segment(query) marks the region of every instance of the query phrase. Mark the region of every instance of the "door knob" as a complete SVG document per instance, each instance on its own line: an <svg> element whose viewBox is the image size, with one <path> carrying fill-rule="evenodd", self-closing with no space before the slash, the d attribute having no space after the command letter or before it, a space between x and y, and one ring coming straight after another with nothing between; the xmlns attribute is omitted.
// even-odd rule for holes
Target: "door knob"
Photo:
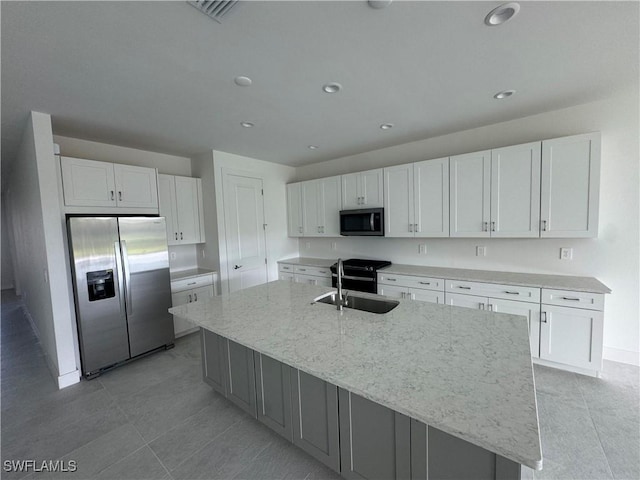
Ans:
<svg viewBox="0 0 640 480"><path fill-rule="evenodd" d="M234 268L234 270L240 269L242 266L243 265L235 265Z"/></svg>

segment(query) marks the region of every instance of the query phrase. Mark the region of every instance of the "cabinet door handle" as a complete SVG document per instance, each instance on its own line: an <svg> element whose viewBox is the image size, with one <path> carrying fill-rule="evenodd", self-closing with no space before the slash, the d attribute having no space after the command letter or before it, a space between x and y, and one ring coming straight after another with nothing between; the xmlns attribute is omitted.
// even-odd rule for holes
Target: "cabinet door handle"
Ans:
<svg viewBox="0 0 640 480"><path fill-rule="evenodd" d="M179 233L175 232L175 240L178 240L178 234Z"/></svg>
<svg viewBox="0 0 640 480"><path fill-rule="evenodd" d="M547 312L541 312L541 322L544 323L548 323L547 314Z"/></svg>
<svg viewBox="0 0 640 480"><path fill-rule="evenodd" d="M495 221L492 221L491 224L491 231L495 232L496 231L495 228Z"/></svg>
<svg viewBox="0 0 640 480"><path fill-rule="evenodd" d="M190 293L188 297L189 297L189 303L192 303L192 296Z"/></svg>
<svg viewBox="0 0 640 480"><path fill-rule="evenodd" d="M580 301L580 299L579 298L571 297L560 297L564 300L573 301Z"/></svg>
<svg viewBox="0 0 640 480"><path fill-rule="evenodd" d="M415 223L417 224L414 224L415 229L413 230L416 232L420 232L419 224Z"/></svg>
<svg viewBox="0 0 640 480"><path fill-rule="evenodd" d="M488 222L483 222L482 232L483 231L488 231Z"/></svg>
<svg viewBox="0 0 640 480"><path fill-rule="evenodd" d="M194 293L194 301L196 302L198 301L197 294L198 293Z"/></svg>
<svg viewBox="0 0 640 480"><path fill-rule="evenodd" d="M484 310L485 310L485 306L484 303L480 303L479 305L479 309Z"/></svg>
<svg viewBox="0 0 640 480"><path fill-rule="evenodd" d="M299 233L303 233L303 227L301 226L299 226Z"/></svg>
<svg viewBox="0 0 640 480"><path fill-rule="evenodd" d="M458 286L456 287L460 289L471 290L471 287L465 286Z"/></svg>
<svg viewBox="0 0 640 480"><path fill-rule="evenodd" d="M325 233L325 228L323 225L321 228L321 233Z"/></svg>
<svg viewBox="0 0 640 480"><path fill-rule="evenodd" d="M111 200L115 200L114 193L113 189L112 191L111 189L110 194Z"/></svg>
<svg viewBox="0 0 640 480"><path fill-rule="evenodd" d="M488 304L487 306L489 311L493 311L493 306L492 304Z"/></svg>
<svg viewBox="0 0 640 480"><path fill-rule="evenodd" d="M515 295L520 295L520 292L508 291L503 292L506 294Z"/></svg>
<svg viewBox="0 0 640 480"><path fill-rule="evenodd" d="M431 282L423 282L421 281L417 283L420 283L418 284L425 285L431 285Z"/></svg>
<svg viewBox="0 0 640 480"><path fill-rule="evenodd" d="M119 200L122 201L122 191L120 191L118 192Z"/></svg>
<svg viewBox="0 0 640 480"><path fill-rule="evenodd" d="M180 232L180 240L183 240L183 232Z"/></svg>
<svg viewBox="0 0 640 480"><path fill-rule="evenodd" d="M413 232L413 224L409 224L409 232Z"/></svg>
<svg viewBox="0 0 640 480"><path fill-rule="evenodd" d="M547 231L547 220L542 220L542 231Z"/></svg>

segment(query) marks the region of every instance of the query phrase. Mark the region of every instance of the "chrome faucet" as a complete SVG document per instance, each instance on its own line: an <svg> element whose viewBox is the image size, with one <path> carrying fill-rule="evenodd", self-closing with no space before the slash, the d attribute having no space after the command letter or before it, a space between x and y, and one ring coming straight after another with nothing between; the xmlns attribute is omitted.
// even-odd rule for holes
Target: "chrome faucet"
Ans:
<svg viewBox="0 0 640 480"><path fill-rule="evenodd" d="M342 294L342 279L344 272L343 262L340 257L337 262L337 292L336 305L338 310L342 311L344 306L346 302L343 301Z"/></svg>

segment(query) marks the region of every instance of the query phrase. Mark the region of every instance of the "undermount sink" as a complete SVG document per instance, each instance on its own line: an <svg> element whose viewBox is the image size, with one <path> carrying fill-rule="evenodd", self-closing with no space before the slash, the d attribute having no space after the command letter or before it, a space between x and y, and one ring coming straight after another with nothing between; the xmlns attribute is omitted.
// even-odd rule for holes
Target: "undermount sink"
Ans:
<svg viewBox="0 0 640 480"><path fill-rule="evenodd" d="M344 304L344 308L348 308L379 314L386 314L395 308L399 303L398 301L377 299L350 295L343 295L343 299L346 299L346 303ZM336 292L331 292L315 299L314 298L314 303L322 303L336 306Z"/></svg>

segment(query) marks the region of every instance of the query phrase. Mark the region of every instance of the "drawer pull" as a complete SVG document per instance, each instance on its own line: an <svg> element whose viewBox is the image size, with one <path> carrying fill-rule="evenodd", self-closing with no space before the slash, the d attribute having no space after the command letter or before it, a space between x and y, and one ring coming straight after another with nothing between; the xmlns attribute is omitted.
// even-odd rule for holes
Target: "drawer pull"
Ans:
<svg viewBox="0 0 640 480"><path fill-rule="evenodd" d="M393 278L386 278L387 281L397 281L397 279Z"/></svg>
<svg viewBox="0 0 640 480"><path fill-rule="evenodd" d="M300 268L299 267L299 271L306 271L306 269Z"/></svg>
<svg viewBox="0 0 640 480"><path fill-rule="evenodd" d="M420 281L422 282L418 282L419 284L424 285L431 285L431 282L424 282Z"/></svg>
<svg viewBox="0 0 640 480"><path fill-rule="evenodd" d="M518 295L521 293L519 292L509 291L505 291L504 293L512 295Z"/></svg>
<svg viewBox="0 0 640 480"><path fill-rule="evenodd" d="M198 282L191 282L186 285L194 285Z"/></svg>
<svg viewBox="0 0 640 480"><path fill-rule="evenodd" d="M575 301L580 301L580 299L579 298L571 297L560 297L564 300Z"/></svg>
<svg viewBox="0 0 640 480"><path fill-rule="evenodd" d="M458 286L456 287L460 289L471 290L471 287L465 286Z"/></svg>

